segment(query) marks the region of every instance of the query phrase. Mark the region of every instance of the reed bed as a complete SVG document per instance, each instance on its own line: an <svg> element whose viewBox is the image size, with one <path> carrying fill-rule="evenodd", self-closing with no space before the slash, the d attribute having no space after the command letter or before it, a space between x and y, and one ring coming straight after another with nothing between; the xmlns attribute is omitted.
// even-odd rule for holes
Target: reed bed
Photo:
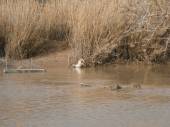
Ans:
<svg viewBox="0 0 170 127"><path fill-rule="evenodd" d="M0 47L2 44L5 49L5 54L7 57L20 58L28 58L37 55L42 52L45 52L51 48L54 48L54 44L61 43L64 41L68 42L68 46L72 49L71 61L74 62L81 58L82 58L86 61L87 65L92 65L110 63L120 61L135 61L148 63L159 62L166 62L170 53L169 49L170 37L170 4L169 0L143 0L145 1L137 0L23 0L0 0Z"/></svg>
<svg viewBox="0 0 170 127"><path fill-rule="evenodd" d="M63 21L66 21L64 12L56 2L50 2L46 3L46 4L39 1L31 0L25 0L27 1L19 0L10 0L8 1L4 0L0 5L0 13L1 11L0 17L1 37L4 38L6 47L6 56L16 58L28 58L38 54L38 53L43 52L44 49L47 49L55 45L50 42L57 43L56 41L60 41L64 39L68 31L66 24L67 23Z"/></svg>

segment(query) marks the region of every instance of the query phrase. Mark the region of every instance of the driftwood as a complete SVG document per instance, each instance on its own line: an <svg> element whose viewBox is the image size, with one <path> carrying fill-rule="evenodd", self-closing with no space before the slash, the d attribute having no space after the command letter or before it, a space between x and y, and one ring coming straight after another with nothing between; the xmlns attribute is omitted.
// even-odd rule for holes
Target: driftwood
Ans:
<svg viewBox="0 0 170 127"><path fill-rule="evenodd" d="M39 68L33 67L33 63L31 58L30 60L30 66L26 67L27 66L24 67L23 65L17 68L12 67L12 68L8 65L10 65L8 59L6 59L5 61L4 59L5 65L5 67L3 71L5 73L37 73L46 72L46 70L42 68Z"/></svg>
<svg viewBox="0 0 170 127"><path fill-rule="evenodd" d="M4 73L37 73L44 72L47 70L43 69L4 69Z"/></svg>

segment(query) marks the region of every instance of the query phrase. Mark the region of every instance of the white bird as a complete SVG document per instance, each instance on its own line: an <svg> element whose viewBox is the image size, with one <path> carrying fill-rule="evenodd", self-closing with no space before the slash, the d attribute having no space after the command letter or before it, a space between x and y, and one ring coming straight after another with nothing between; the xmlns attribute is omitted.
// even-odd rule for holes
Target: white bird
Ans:
<svg viewBox="0 0 170 127"><path fill-rule="evenodd" d="M73 67L76 68L81 68L85 66L85 62L84 59L79 59L77 64L73 64Z"/></svg>
<svg viewBox="0 0 170 127"><path fill-rule="evenodd" d="M5 59L1 58L0 59L0 64L3 64L7 61Z"/></svg>

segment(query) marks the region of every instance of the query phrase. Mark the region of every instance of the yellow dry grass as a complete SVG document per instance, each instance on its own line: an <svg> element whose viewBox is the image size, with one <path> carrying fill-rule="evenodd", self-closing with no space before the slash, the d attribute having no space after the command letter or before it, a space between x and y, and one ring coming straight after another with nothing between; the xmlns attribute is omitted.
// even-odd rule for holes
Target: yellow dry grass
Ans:
<svg viewBox="0 0 170 127"><path fill-rule="evenodd" d="M72 56L71 58L73 62L81 58L85 59L87 64L101 64L114 61L120 59L144 61L148 63L151 62L160 61L165 59L168 53L168 49L170 29L170 8L169 10L170 2L167 0L143 0L145 1L137 0L43 0L24 0L0 0L0 41L4 40L6 51L6 56L17 58L27 58L36 55L46 49L50 48L49 45L53 45L48 42L68 41L72 51Z"/></svg>

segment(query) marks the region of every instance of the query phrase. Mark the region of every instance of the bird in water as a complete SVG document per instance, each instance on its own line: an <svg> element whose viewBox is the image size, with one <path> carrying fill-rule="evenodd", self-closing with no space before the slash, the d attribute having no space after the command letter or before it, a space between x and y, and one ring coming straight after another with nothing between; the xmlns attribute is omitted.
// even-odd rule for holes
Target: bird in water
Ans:
<svg viewBox="0 0 170 127"><path fill-rule="evenodd" d="M115 85L114 85L110 87L112 91L113 90L119 90L123 88L118 84L117 84Z"/></svg>
<svg viewBox="0 0 170 127"><path fill-rule="evenodd" d="M141 84L133 84L133 88L140 89L141 89Z"/></svg>
<svg viewBox="0 0 170 127"><path fill-rule="evenodd" d="M81 87L92 87L88 84L80 83Z"/></svg>
<svg viewBox="0 0 170 127"><path fill-rule="evenodd" d="M82 59L79 59L77 64L73 64L73 67L76 68L81 68L85 66L85 62L84 59L80 58Z"/></svg>

